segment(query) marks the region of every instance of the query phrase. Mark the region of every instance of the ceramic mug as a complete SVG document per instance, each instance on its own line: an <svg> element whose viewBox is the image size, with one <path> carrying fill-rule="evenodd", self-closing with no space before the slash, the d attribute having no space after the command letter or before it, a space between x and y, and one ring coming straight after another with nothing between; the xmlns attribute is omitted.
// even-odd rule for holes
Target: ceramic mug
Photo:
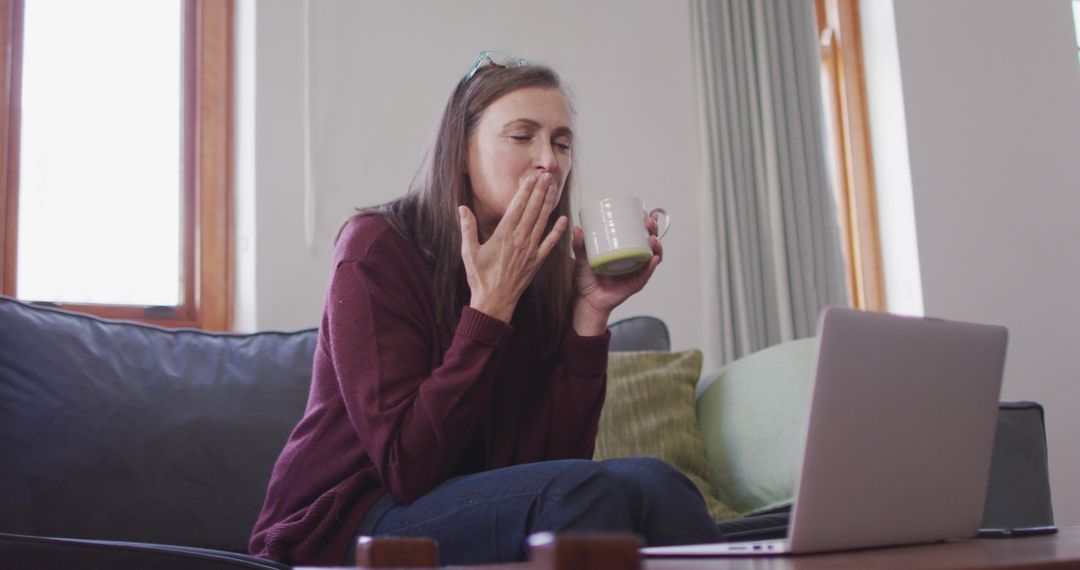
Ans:
<svg viewBox="0 0 1080 570"><path fill-rule="evenodd" d="M646 266L653 255L645 218L658 213L658 233L661 240L670 227L670 218L666 210L658 207L646 212L642 197L617 197L607 198L587 204L579 212L579 221L583 231L587 256L591 270L600 275L619 275L634 272Z"/></svg>

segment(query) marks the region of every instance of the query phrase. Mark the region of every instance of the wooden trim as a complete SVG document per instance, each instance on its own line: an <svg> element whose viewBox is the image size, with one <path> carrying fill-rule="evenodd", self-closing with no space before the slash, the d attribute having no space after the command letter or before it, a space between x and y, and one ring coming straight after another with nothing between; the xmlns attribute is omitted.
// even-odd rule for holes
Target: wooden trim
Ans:
<svg viewBox="0 0 1080 570"><path fill-rule="evenodd" d="M21 99L21 81L23 0L0 0L0 81L0 227L0 294L15 296L16 281L15 277L17 248L19 157L19 138L15 135L19 132Z"/></svg>
<svg viewBox="0 0 1080 570"><path fill-rule="evenodd" d="M886 309L879 231L865 87L858 0L825 0L814 3L819 9L824 4L827 28L822 31L823 60L829 65L830 87L838 103L834 108L834 130L840 163L836 171L846 258L849 270L849 283L853 306L863 309L880 311Z"/></svg>
<svg viewBox="0 0 1080 570"><path fill-rule="evenodd" d="M140 322L168 328L202 328L197 321L181 317L177 307L163 307L70 303L32 302L36 305L55 307L68 311L81 312L108 319Z"/></svg>
<svg viewBox="0 0 1080 570"><path fill-rule="evenodd" d="M826 70L826 76L829 99L823 103L830 107L830 122L827 128L835 135L831 137L832 147L829 154L833 163L831 184L835 188L836 205L848 292L852 306L862 307L862 297L859 291L856 268L853 264L853 255L855 248L852 236L851 197L846 181L846 163L844 139L839 135L843 130L841 99L842 85L837 67L840 57L834 31L825 24L820 27L820 55L822 64ZM817 0L824 14L824 0Z"/></svg>
<svg viewBox="0 0 1080 570"><path fill-rule="evenodd" d="M232 328L234 275L232 191L233 71L233 32L234 0L197 0L195 18L196 32L196 100L194 108L197 115L194 154L197 190L195 210L199 260L196 281L198 290L195 300L202 329L227 330Z"/></svg>
<svg viewBox="0 0 1080 570"><path fill-rule="evenodd" d="M828 27L827 12L825 5L825 0L814 0L814 5L816 21L818 33L820 38L822 34Z"/></svg>
<svg viewBox="0 0 1080 570"><path fill-rule="evenodd" d="M851 203L849 209L852 220L853 266L856 270L857 290L861 298L860 309L885 310L884 284L875 189L865 85L863 74L864 66L858 4L858 0L830 0L837 4L838 31L837 38L842 59L839 66L842 75L843 135L847 168L845 174Z"/></svg>

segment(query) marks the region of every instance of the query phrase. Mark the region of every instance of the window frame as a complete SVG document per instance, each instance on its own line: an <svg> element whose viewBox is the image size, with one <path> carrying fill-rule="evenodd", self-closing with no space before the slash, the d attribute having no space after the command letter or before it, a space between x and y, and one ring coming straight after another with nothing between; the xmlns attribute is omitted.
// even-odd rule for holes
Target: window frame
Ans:
<svg viewBox="0 0 1080 570"><path fill-rule="evenodd" d="M233 328L234 252L232 181L233 158L232 135L233 130L234 0L184 0L184 99L182 205L183 218L182 301L178 307L52 303L47 304L104 317L146 322L162 326L227 331ZM0 119L0 173L0 224L0 294L16 297L20 112L24 0L0 0Z"/></svg>
<svg viewBox="0 0 1080 570"><path fill-rule="evenodd" d="M830 99L824 102L831 107L833 140L832 159L834 163L833 173L847 274L850 301L855 308L877 311L886 311L886 301L868 114L858 0L814 0L817 19L821 65L828 79Z"/></svg>

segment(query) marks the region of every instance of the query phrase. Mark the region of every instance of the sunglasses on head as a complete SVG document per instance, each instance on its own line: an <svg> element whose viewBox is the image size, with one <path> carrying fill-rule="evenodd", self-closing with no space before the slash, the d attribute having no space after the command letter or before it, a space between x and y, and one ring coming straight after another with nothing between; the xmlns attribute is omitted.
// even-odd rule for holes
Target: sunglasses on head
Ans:
<svg viewBox="0 0 1080 570"><path fill-rule="evenodd" d="M538 62L517 56L504 51L488 50L480 52L474 63L464 77L463 82L468 83L480 68L488 67L514 68L540 64Z"/></svg>

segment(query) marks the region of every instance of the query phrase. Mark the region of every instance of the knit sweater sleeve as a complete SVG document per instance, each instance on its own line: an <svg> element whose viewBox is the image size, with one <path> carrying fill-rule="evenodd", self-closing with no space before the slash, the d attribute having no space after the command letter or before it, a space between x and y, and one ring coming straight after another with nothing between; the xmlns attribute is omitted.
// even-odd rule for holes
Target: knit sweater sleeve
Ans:
<svg viewBox="0 0 1080 570"><path fill-rule="evenodd" d="M593 455L600 417L606 394L607 362L610 332L597 336L582 337L576 334L571 326L564 335L560 362L547 388L547 406L550 422L548 434L546 459L591 459Z"/></svg>
<svg viewBox="0 0 1080 570"><path fill-rule="evenodd" d="M375 467L384 489L406 504L413 501L450 476L468 441L489 406L499 361L513 330L508 324L466 307L441 363L435 366L432 360L438 335L435 325L430 279L419 260L419 254L392 230L385 230L374 240L356 239L338 259L330 283L328 317L331 358L350 420Z"/></svg>

